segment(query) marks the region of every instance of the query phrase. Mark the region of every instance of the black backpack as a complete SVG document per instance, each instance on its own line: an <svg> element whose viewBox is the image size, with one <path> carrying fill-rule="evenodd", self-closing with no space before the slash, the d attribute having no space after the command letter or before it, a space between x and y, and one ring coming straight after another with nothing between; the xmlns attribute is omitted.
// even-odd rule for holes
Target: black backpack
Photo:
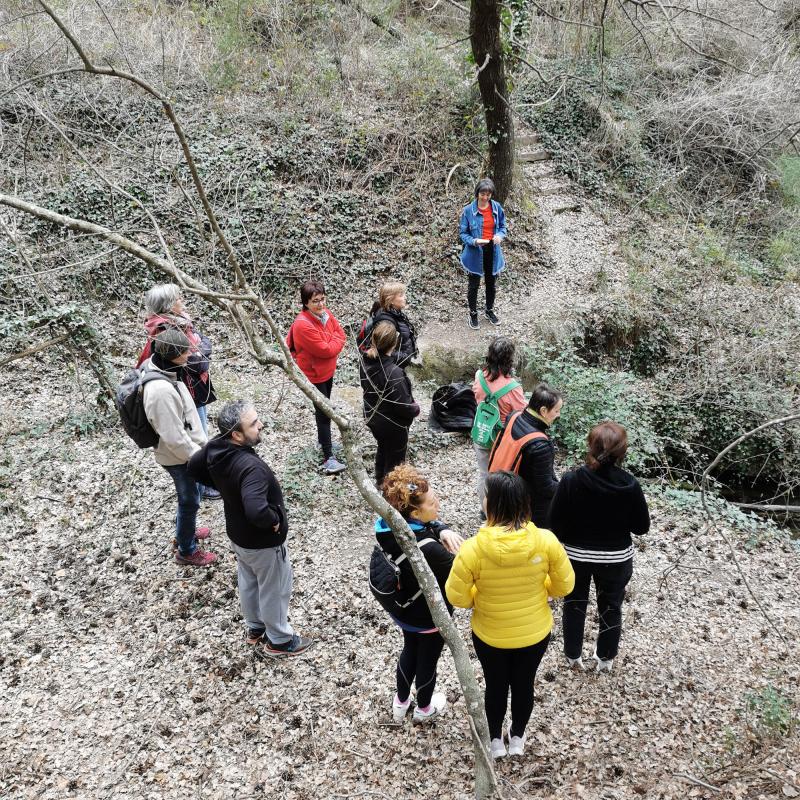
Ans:
<svg viewBox="0 0 800 800"><path fill-rule="evenodd" d="M458 431L471 432L477 408L477 404L471 386L465 383L459 382L440 387L434 392L431 405L431 412L429 416L429 427L434 430L452 432Z"/></svg>
<svg viewBox="0 0 800 800"><path fill-rule="evenodd" d="M142 368L134 368L127 373L117 388L115 396L115 402L124 430L140 448L156 447L159 442L159 436L152 427L145 414L143 399L143 389L145 384L153 380L169 380L166 376L156 371L146 371ZM179 391L176 383L175 388Z"/></svg>
<svg viewBox="0 0 800 800"><path fill-rule="evenodd" d="M423 593L420 587L410 598L402 587L400 563L407 558L403 553L394 559L383 551L380 545L376 544L371 556L368 580L372 594L389 614L396 615L398 611L407 608ZM430 538L425 538L417 543L420 550L424 546L437 540Z"/></svg>

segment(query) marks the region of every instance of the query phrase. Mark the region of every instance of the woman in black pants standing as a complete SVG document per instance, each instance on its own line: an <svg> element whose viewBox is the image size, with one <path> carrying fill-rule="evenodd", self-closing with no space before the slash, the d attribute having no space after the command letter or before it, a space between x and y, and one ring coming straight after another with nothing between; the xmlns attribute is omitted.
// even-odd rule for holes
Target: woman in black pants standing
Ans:
<svg viewBox="0 0 800 800"><path fill-rule="evenodd" d="M574 590L565 598L563 609L564 652L571 667L583 668L582 651L585 621L591 582L595 582L599 619L599 632L593 656L596 661L596 672L610 671L618 651L621 634L622 606L625 589L632 576L633 546L630 534L643 535L649 530L650 520L646 501L638 481L620 466L627 450L627 434L624 426L607 420L594 426L589 434L586 464L562 477L550 508L550 526L563 544L573 566L576 578Z"/></svg>
<svg viewBox="0 0 800 800"><path fill-rule="evenodd" d="M399 334L391 322L385 321L377 324L372 332L372 345L363 357L361 365L361 381L366 423L378 443L375 467L375 483L380 486L386 474L399 464L405 461L408 442L408 432L414 418L420 414L420 408L412 396L410 382L404 370L398 365L395 352L400 340Z"/></svg>
<svg viewBox="0 0 800 800"><path fill-rule="evenodd" d="M393 719L399 723L404 719L411 706L411 686L416 684L416 705L412 720L418 724L429 722L441 713L447 703L444 694L434 692L438 661L445 643L433 621L425 597L418 593L419 584L407 559L402 558L402 552L388 523L380 518L375 525L376 540L386 555L396 563L401 573L400 581L404 596L411 602L391 615L392 620L402 630L404 645L397 664L396 675L397 692L393 702ZM453 562L453 555L462 543L463 539L439 520L439 500L426 478L409 464L402 464L391 471L386 477L381 488L388 503L400 513L409 525L442 593Z"/></svg>
<svg viewBox="0 0 800 800"><path fill-rule="evenodd" d="M496 276L504 269L505 263L501 245L507 234L504 210L500 203L492 199L496 191L492 180L484 177L475 187L475 200L463 208L460 219L460 238L464 246L461 256L461 263L468 276L469 327L478 330L477 297L482 275L484 277L486 297L485 306L485 316L494 326L500 323L494 309Z"/></svg>

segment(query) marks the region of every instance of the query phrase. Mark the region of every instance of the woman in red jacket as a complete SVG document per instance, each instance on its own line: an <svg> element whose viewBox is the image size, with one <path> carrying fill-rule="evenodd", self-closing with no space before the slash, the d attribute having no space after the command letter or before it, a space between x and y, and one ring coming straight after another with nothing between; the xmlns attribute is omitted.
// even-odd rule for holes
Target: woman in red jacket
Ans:
<svg viewBox="0 0 800 800"><path fill-rule="evenodd" d="M325 397L330 398L338 356L344 346L346 337L342 327L325 305L325 287L320 281L310 280L302 285L300 292L303 309L291 325L287 339L287 344L298 366L309 380ZM315 414L319 443L322 449L324 458L323 469L326 474L334 474L342 471L347 467L334 457L332 445L330 419L321 411L315 407Z"/></svg>

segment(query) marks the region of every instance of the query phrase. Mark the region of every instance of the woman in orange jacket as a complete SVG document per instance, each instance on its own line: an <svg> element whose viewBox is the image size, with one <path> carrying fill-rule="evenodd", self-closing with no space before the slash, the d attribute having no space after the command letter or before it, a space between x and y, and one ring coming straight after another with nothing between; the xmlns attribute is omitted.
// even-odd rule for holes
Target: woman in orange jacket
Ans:
<svg viewBox="0 0 800 800"><path fill-rule="evenodd" d="M553 621L547 595L557 597L567 595L574 586L574 572L564 549L551 531L537 528L530 520L530 501L526 483L513 472L500 471L487 476L485 506L487 522L474 537L465 541L459 550L445 586L447 598L454 606L473 609L471 624L475 650L483 668L486 686L485 707L490 732L492 756L520 755L524 752L525 730L533 709L535 675L549 642ZM509 693L511 697L511 724L508 732L509 746L506 752L502 729Z"/></svg>
<svg viewBox="0 0 800 800"><path fill-rule="evenodd" d="M302 309L290 327L286 342L298 366L309 380L325 397L330 398L338 356L345 344L346 336L340 324L325 305L326 296L324 284L315 280L308 280L300 289ZM326 474L334 474L342 471L347 467L334 457L331 436L330 419L321 411L315 407L315 416L319 443L322 449L324 461L322 468Z"/></svg>

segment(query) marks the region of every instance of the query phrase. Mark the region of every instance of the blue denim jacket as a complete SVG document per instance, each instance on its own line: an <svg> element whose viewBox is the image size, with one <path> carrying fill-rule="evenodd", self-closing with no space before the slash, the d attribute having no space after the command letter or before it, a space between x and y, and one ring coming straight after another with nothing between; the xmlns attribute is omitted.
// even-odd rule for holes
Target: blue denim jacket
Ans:
<svg viewBox="0 0 800 800"><path fill-rule="evenodd" d="M483 254L480 246L475 245L475 239L481 238L483 223L483 217L477 206L477 200L463 208L460 219L460 238L464 245L461 256L461 262L464 269L468 272L479 275L483 275ZM492 208L495 226L495 235L505 238L507 234L504 210L498 201L490 200ZM495 245L493 249L493 274L496 275L504 269L505 261L500 245Z"/></svg>

